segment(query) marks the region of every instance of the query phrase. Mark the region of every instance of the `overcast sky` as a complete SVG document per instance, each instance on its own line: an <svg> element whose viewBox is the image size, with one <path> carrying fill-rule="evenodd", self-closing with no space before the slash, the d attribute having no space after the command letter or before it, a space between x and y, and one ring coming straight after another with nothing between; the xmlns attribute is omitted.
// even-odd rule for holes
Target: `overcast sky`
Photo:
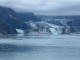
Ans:
<svg viewBox="0 0 80 60"><path fill-rule="evenodd" d="M0 0L0 6L11 7L13 9L18 12L33 12L38 15L80 15L80 0Z"/></svg>

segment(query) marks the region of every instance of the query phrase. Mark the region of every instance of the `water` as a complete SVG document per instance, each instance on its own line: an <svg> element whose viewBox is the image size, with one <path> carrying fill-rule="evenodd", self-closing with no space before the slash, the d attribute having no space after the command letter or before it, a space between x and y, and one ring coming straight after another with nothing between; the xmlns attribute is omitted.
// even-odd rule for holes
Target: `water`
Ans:
<svg viewBox="0 0 80 60"><path fill-rule="evenodd" d="M79 34L77 35L57 35L41 36L9 36L1 37L0 40L0 60L80 60L80 36Z"/></svg>

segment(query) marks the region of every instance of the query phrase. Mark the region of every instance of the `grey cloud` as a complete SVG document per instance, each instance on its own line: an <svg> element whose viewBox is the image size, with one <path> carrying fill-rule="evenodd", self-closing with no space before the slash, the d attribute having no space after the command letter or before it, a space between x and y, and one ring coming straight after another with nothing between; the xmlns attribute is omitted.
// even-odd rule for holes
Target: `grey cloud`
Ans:
<svg viewBox="0 0 80 60"><path fill-rule="evenodd" d="M80 0L0 0L0 5L3 6L9 7L13 9L17 12L34 12L35 14L42 15L80 15L79 11L80 13L80 6L79 8L80 4Z"/></svg>

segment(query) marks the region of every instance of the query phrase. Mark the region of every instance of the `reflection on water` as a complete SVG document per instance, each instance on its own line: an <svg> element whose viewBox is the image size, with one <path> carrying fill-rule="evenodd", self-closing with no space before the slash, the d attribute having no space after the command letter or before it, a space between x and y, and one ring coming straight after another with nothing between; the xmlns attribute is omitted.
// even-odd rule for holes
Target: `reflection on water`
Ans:
<svg viewBox="0 0 80 60"><path fill-rule="evenodd" d="M26 46L23 48L18 46L10 46L6 45L6 46L2 46L5 47L7 46L7 49L3 48L4 49L6 50L0 51L0 60L80 60L80 47L69 47L65 46L67 47L62 47L58 46L57 48L57 46L53 47L43 46L45 47L41 46L33 46L35 47L30 46ZM12 48L14 47L15 49Z"/></svg>
<svg viewBox="0 0 80 60"><path fill-rule="evenodd" d="M54 36L49 36L51 37L46 36L42 37L44 36L24 36L20 37L14 36L16 37L12 36L13 37L8 36L8 37L6 36L5 38L1 38L0 41L0 60L80 60L80 45L76 45L78 46L75 45L80 43L79 39L80 38L76 39L77 38L76 34L75 36L63 36L65 37L61 36L56 36L58 37ZM74 46L67 45L67 44L71 44L71 42L75 44L74 45L72 44ZM42 41L42 44L40 45L38 45L36 43L41 43ZM37 45L34 45L33 45L32 42L34 43ZM23 43L23 45L18 45L22 43ZM5 43L6 39L8 42ZM1 45L1 42L5 42L3 43ZM49 44L51 45L47 45L47 43ZM16 41L19 40L18 42ZM62 47L61 45L62 43ZM23 42L24 41L26 42ZM66 43L65 42L66 40ZM52 44L53 43L55 44ZM46 45L43 45L44 44Z"/></svg>

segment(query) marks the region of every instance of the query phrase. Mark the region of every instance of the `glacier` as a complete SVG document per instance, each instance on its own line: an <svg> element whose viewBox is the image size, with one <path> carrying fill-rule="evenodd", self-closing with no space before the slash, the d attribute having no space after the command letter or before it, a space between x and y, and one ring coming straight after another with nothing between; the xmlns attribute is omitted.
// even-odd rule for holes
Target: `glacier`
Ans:
<svg viewBox="0 0 80 60"><path fill-rule="evenodd" d="M16 35L20 36L23 36L25 34L24 30L20 29L16 29L16 30L18 34Z"/></svg>
<svg viewBox="0 0 80 60"><path fill-rule="evenodd" d="M51 34L55 35L68 34L70 33L70 27L68 26L63 26L57 25L50 23L42 21L35 22L31 21L25 23L28 25L29 29L25 30L21 29L16 29L16 30L18 34L18 36L22 36L26 34L29 35L47 35L45 34L49 35Z"/></svg>
<svg viewBox="0 0 80 60"><path fill-rule="evenodd" d="M29 27L30 28L28 32L30 34L52 34L56 35L61 34L65 34L70 32L70 27L68 26L61 26L53 24L46 22L42 21L38 22L34 22L30 21L31 22L26 22L26 23Z"/></svg>

